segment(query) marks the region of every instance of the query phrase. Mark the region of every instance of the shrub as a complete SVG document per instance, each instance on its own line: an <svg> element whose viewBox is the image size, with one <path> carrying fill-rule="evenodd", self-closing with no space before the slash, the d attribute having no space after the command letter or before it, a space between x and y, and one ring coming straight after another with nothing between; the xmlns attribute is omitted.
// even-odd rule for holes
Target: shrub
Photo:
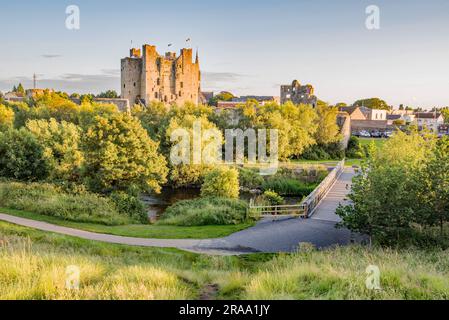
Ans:
<svg viewBox="0 0 449 320"><path fill-rule="evenodd" d="M206 198L202 198L180 201L168 208L162 218L158 223L164 225L194 226L211 225L230 225L242 223L246 221L247 204L243 200L220 198L208 197Z"/></svg>
<svg viewBox="0 0 449 320"><path fill-rule="evenodd" d="M143 203L139 198L133 195L120 191L116 191L111 194L110 198L115 204L120 213L125 214L135 220L139 221L143 223L148 223L148 217L147 212Z"/></svg>
<svg viewBox="0 0 449 320"><path fill-rule="evenodd" d="M244 168L239 168L239 182L240 186L250 189L253 189L260 188L264 181L263 177L257 172L255 170Z"/></svg>
<svg viewBox="0 0 449 320"><path fill-rule="evenodd" d="M316 188L317 184L316 183L308 184L310 183L305 183L293 178L279 177L272 177L263 183L262 188L264 191L271 190L283 196L302 196L300 197L306 196L312 192Z"/></svg>
<svg viewBox="0 0 449 320"><path fill-rule="evenodd" d="M6 130L12 127L14 122L14 114L13 110L1 104L0 105L0 131L2 130Z"/></svg>
<svg viewBox="0 0 449 320"><path fill-rule="evenodd" d="M281 205L284 203L284 199L278 194L275 192L271 190L267 190L263 193L263 197L272 205Z"/></svg>
<svg viewBox="0 0 449 320"><path fill-rule="evenodd" d="M221 167L217 167L209 172L205 177L204 182L201 188L201 196L206 197L215 197L234 198L238 198L239 194L239 189L238 172L235 168Z"/></svg>
<svg viewBox="0 0 449 320"><path fill-rule="evenodd" d="M48 176L49 170L49 166L44 154L44 150L35 137L25 129L17 130L12 129L5 132L0 132L0 176L20 180L37 180L44 179Z"/></svg>
<svg viewBox="0 0 449 320"><path fill-rule="evenodd" d="M18 210L23 210L39 214L61 218L70 221L96 223L108 225L122 225L131 222L131 219L119 213L116 208L112 200L91 193L71 194L65 193L55 186L48 184L8 182L0 182L0 206Z"/></svg>
<svg viewBox="0 0 449 320"><path fill-rule="evenodd" d="M365 157L366 153L363 147L360 142L360 139L352 135L348 143L348 147L346 151L346 157L349 158L360 159Z"/></svg>

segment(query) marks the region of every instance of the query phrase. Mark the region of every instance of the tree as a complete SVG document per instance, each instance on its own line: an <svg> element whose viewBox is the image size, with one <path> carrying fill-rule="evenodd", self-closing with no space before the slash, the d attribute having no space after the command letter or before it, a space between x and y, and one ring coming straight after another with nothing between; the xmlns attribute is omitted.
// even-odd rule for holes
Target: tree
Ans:
<svg viewBox="0 0 449 320"><path fill-rule="evenodd" d="M19 130L12 129L4 132L0 132L0 176L20 180L33 181L45 179L48 175L49 171L49 167L44 154L44 150L35 137L29 132L23 128Z"/></svg>
<svg viewBox="0 0 449 320"><path fill-rule="evenodd" d="M23 95L25 94L25 90L22 84L20 82L16 90L17 93Z"/></svg>
<svg viewBox="0 0 449 320"><path fill-rule="evenodd" d="M419 177L421 172L430 158L435 144L435 138L431 136L422 136L416 132L412 132L408 135L399 131L386 142L382 148L369 152L369 159L362 166L361 172L354 178L351 192L349 196L351 204L338 208L337 213L343 220L341 224L353 231L365 234L384 244L397 244L408 241L413 231L413 224L422 224L422 214L417 206L418 192L421 188L422 181Z"/></svg>
<svg viewBox="0 0 449 320"><path fill-rule="evenodd" d="M444 107L446 108L441 109L441 113L442 113L446 124L449 124L449 107Z"/></svg>
<svg viewBox="0 0 449 320"><path fill-rule="evenodd" d="M338 109L335 107L331 107L326 104L318 104L316 108L317 116L317 125L319 129L315 134L315 139L318 144L324 145L340 141L341 137L339 133L340 131L339 127L337 123L337 119Z"/></svg>
<svg viewBox="0 0 449 320"><path fill-rule="evenodd" d="M225 91L220 92L220 93L209 100L209 105L213 106L217 106L218 101L230 101L235 97L232 93Z"/></svg>
<svg viewBox="0 0 449 320"><path fill-rule="evenodd" d="M9 129L10 127L11 129L14 123L14 111L7 107L1 104L0 105L0 131Z"/></svg>
<svg viewBox="0 0 449 320"><path fill-rule="evenodd" d="M80 149L81 128L74 124L63 121L59 123L54 119L48 120L31 120L27 122L26 127L40 142L44 148L44 154L51 168L50 177L54 180L61 180L75 182L79 181L80 177L80 169L83 162L83 155Z"/></svg>
<svg viewBox="0 0 449 320"><path fill-rule="evenodd" d="M371 98L367 99L364 99L358 100L352 105L357 106L363 106L372 109L389 110L391 109L385 101L380 99L381 98Z"/></svg>
<svg viewBox="0 0 449 320"><path fill-rule="evenodd" d="M105 92L100 93L97 97L100 98L104 98L115 99L119 97L119 96L116 91L112 90L108 90Z"/></svg>
<svg viewBox="0 0 449 320"><path fill-rule="evenodd" d="M347 103L343 102L340 102L336 104L335 107L339 108L343 107L347 107Z"/></svg>
<svg viewBox="0 0 449 320"><path fill-rule="evenodd" d="M233 168L229 168L220 166L215 168L208 173L205 177L201 189L201 197L211 197L234 198L239 198L239 188L238 171Z"/></svg>
<svg viewBox="0 0 449 320"><path fill-rule="evenodd" d="M92 125L87 131L83 140L83 149L85 153L85 162L83 173L86 183L92 190L104 192L113 191L127 191L134 188L141 190L159 192L162 184L166 182L167 169L164 157L158 153L158 144L150 138L138 119L124 113L117 113L107 118L96 116Z"/></svg>

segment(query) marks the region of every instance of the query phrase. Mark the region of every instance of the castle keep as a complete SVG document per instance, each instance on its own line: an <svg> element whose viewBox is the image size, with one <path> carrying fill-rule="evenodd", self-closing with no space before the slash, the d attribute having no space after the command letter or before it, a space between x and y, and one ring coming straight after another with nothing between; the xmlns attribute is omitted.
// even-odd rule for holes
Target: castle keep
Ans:
<svg viewBox="0 0 449 320"><path fill-rule="evenodd" d="M289 101L293 102L295 104L307 104L316 107L317 103L317 98L314 94L314 89L312 85L308 84L303 86L296 80L294 80L291 85L281 85L281 103L283 104Z"/></svg>
<svg viewBox="0 0 449 320"><path fill-rule="evenodd" d="M199 65L198 52L194 63L192 60L192 49L181 49L179 56L172 52L168 52L163 56L159 55L155 46L149 45L143 45L142 49L130 49L130 57L121 60L121 98L130 100L130 105L138 101L146 104L152 101L159 101L171 104L174 103L181 105L187 102L199 103L200 95L200 85L201 77Z"/></svg>

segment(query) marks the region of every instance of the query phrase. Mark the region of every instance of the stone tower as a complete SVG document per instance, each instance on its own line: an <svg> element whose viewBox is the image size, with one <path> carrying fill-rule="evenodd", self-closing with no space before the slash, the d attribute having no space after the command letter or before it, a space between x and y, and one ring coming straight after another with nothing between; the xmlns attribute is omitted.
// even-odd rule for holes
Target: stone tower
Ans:
<svg viewBox="0 0 449 320"><path fill-rule="evenodd" d="M130 100L130 104L140 101L146 104L152 101L158 101L170 104L174 103L181 105L187 102L199 103L201 75L200 71L198 53L194 62L192 49L181 49L179 56L172 52L168 52L163 56L159 55L155 46L149 45L143 45L142 50L138 49L130 49L130 57L121 60L121 98Z"/></svg>
<svg viewBox="0 0 449 320"><path fill-rule="evenodd" d="M306 104L310 105L315 108L317 104L317 98L314 94L314 89L312 85L308 84L303 86L296 80L294 80L291 85L281 85L281 105L289 101L293 102L295 104Z"/></svg>

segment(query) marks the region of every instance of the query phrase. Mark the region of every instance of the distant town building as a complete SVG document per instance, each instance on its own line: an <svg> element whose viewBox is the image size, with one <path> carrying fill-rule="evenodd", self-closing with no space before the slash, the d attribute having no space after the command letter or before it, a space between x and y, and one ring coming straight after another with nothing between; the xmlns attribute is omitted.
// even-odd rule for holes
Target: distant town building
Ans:
<svg viewBox="0 0 449 320"><path fill-rule="evenodd" d="M36 89L27 89L25 92L25 94L27 98L35 98L46 93L46 92L51 93L55 92L54 91L53 89L38 89L34 88Z"/></svg>
<svg viewBox="0 0 449 320"><path fill-rule="evenodd" d="M282 85L280 95L281 105L289 101L293 102L295 104L307 104L312 106L315 108L317 105L318 98L314 94L314 90L313 86L309 84L302 86L298 80L294 80L291 85Z"/></svg>
<svg viewBox="0 0 449 320"><path fill-rule="evenodd" d="M360 107L360 111L364 114L367 120L380 120L382 121L387 120L387 110L373 109L365 107L361 106L363 107Z"/></svg>
<svg viewBox="0 0 449 320"><path fill-rule="evenodd" d="M275 103L279 104L280 102L280 97L274 96L257 96L250 95L246 96L236 97L232 99L232 102L236 102L245 103L250 100L254 100L258 102L259 104L263 105L267 103Z"/></svg>
<svg viewBox="0 0 449 320"><path fill-rule="evenodd" d="M203 104L208 104L208 103L214 96L214 92L201 92L200 97L200 103Z"/></svg>
<svg viewBox="0 0 449 320"><path fill-rule="evenodd" d="M437 132L439 127L439 126L444 124L444 117L441 113L433 112L419 112L415 113L415 119L414 123L418 126L419 129L424 129L426 128L435 132Z"/></svg>
<svg viewBox="0 0 449 320"><path fill-rule="evenodd" d="M367 118L365 114L361 111L359 107L355 106L352 106L348 107L340 107L339 110L340 112L344 112L348 114L350 116L351 120L367 120Z"/></svg>
<svg viewBox="0 0 449 320"><path fill-rule="evenodd" d="M158 101L170 104L175 103L180 105L186 102L192 102L196 104L200 103L200 84L201 78L198 54L197 52L195 61L192 61L192 49L181 49L179 58L174 52L168 52L163 56L159 55L155 46L145 44L141 49L130 49L130 56L121 60L121 98L129 100L131 104L138 102L142 102L147 104L151 101Z"/></svg>

